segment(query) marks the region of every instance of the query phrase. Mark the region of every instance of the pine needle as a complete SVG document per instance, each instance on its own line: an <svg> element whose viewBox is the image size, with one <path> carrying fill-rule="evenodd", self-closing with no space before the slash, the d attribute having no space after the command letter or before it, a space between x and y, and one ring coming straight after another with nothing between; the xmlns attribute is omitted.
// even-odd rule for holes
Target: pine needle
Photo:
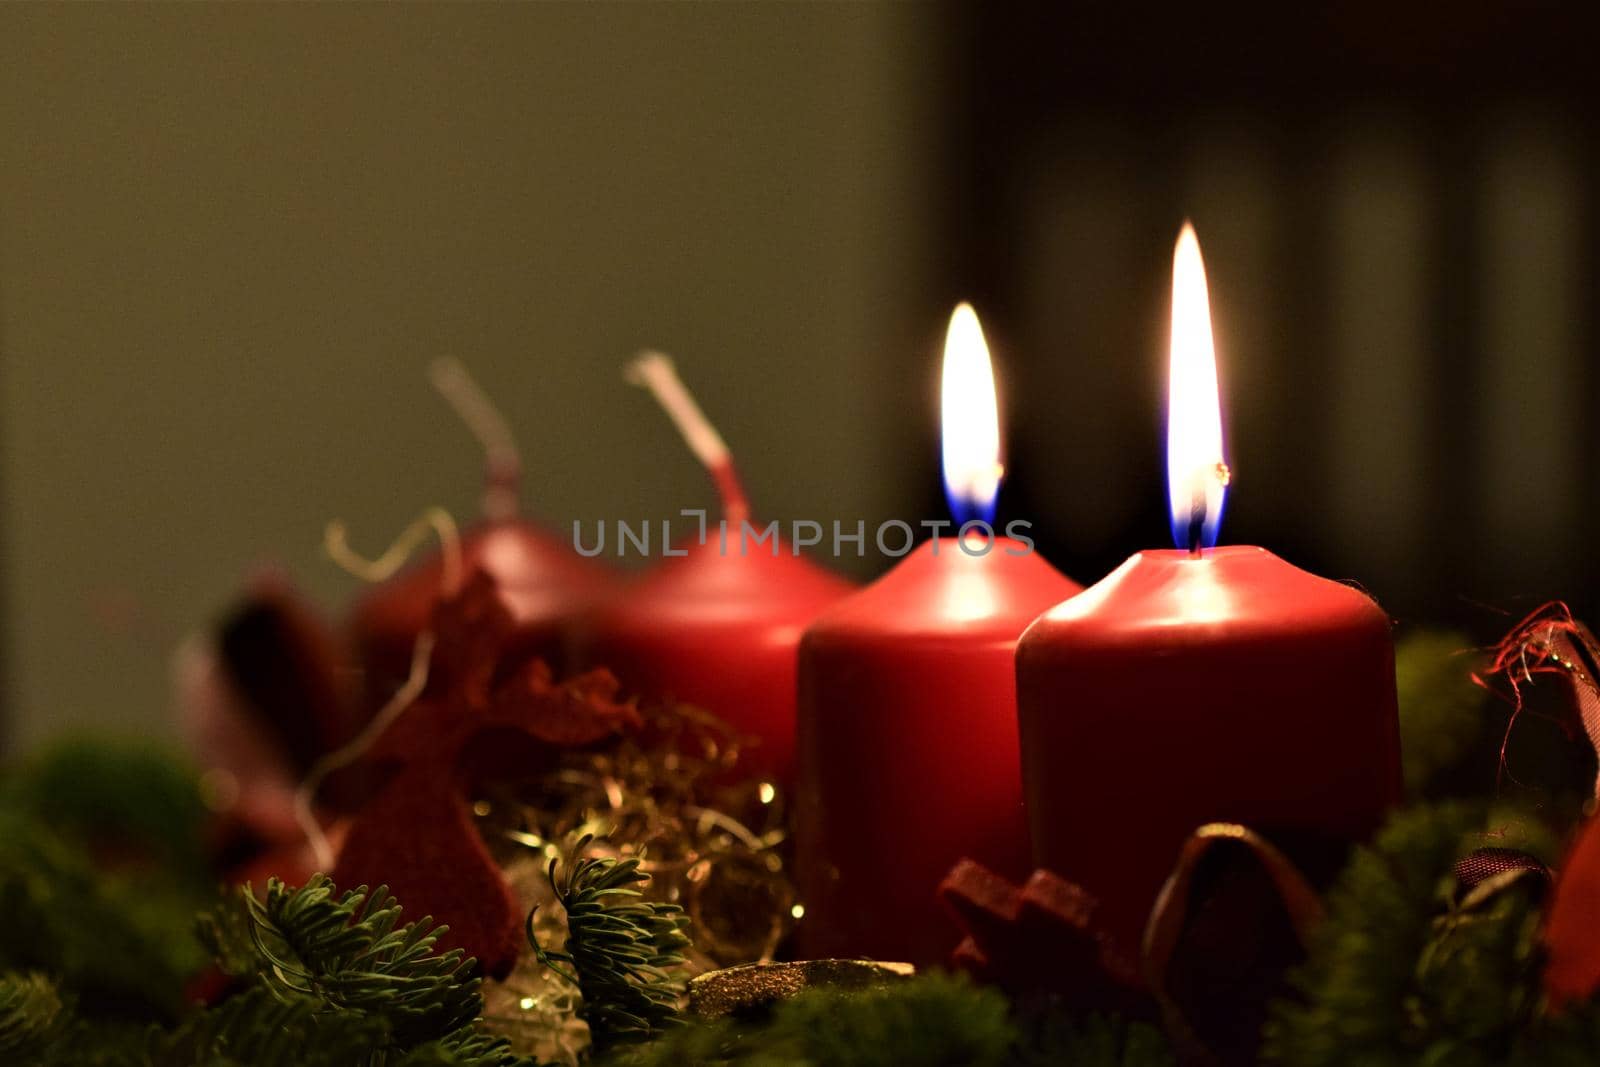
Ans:
<svg viewBox="0 0 1600 1067"><path fill-rule="evenodd" d="M558 877L559 859L552 859L548 872L550 883L567 916L568 933L563 951L547 950L536 940L533 913L527 919L527 935L540 961L579 988L584 1002L579 1012L589 1025L596 1049L650 1040L676 1022L685 986L678 974L690 942L686 932L687 918L678 906L644 900L639 888L650 881L638 858L592 857L567 861L565 877ZM573 855L580 855L591 839L587 835L578 842Z"/></svg>

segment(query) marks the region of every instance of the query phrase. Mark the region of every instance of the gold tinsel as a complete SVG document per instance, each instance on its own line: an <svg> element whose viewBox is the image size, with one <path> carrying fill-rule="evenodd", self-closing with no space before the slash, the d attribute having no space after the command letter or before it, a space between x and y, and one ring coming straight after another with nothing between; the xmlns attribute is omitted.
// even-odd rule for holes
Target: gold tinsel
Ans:
<svg viewBox="0 0 1600 1067"><path fill-rule="evenodd" d="M534 931L547 946L558 947L566 937L565 922L544 874L552 857L567 857L583 834L594 835L584 855L638 857L652 878L645 891L649 898L680 904L689 917L692 946L683 979L732 964L769 960L795 921L796 897L785 869L783 800L775 783L739 777L739 740L723 722L699 709L680 705L642 708L643 727L602 748L565 753L554 769L531 780L486 787L473 805L481 835L499 860L525 910L538 905ZM485 1019L520 1051L546 1062L574 1064L588 1041L587 1028L575 1015L582 998L566 981L538 963L530 951L504 982L485 984Z"/></svg>

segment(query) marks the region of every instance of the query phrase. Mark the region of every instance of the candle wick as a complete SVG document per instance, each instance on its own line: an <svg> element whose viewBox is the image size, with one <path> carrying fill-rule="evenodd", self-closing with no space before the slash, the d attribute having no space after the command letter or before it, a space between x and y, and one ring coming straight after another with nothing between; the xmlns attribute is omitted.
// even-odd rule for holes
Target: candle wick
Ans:
<svg viewBox="0 0 1600 1067"><path fill-rule="evenodd" d="M670 357L656 351L644 351L624 368L624 377L629 383L647 389L679 431L689 448L711 475L719 493L725 518L732 523L744 522L750 514L747 499L725 442L681 380Z"/></svg>
<svg viewBox="0 0 1600 1067"><path fill-rule="evenodd" d="M521 457L507 422L501 412L459 360L451 357L443 357L433 361L429 368L430 381L434 388L451 407L482 446L485 453L485 485L482 506L484 516L492 521L511 518L517 513L522 469Z"/></svg>
<svg viewBox="0 0 1600 1067"><path fill-rule="evenodd" d="M319 788L330 774L354 762L367 752L398 718L419 698L426 687L436 637L431 630L425 630L417 636L413 646L411 666L407 679L355 738L339 749L318 758L296 790L293 805L294 814L315 854L319 869L326 871L331 869L336 859L332 845L322 827L314 806Z"/></svg>
<svg viewBox="0 0 1600 1067"><path fill-rule="evenodd" d="M324 533L324 550L335 563L352 575L372 583L385 582L404 566L418 546L431 533L439 539L441 551L441 595L452 595L459 589L464 575L464 560L460 534L452 517L443 508L431 507L406 527L382 554L374 558L362 556L349 547L345 524L338 520L329 522Z"/></svg>
<svg viewBox="0 0 1600 1067"><path fill-rule="evenodd" d="M747 520L750 514L746 497L737 472L729 460L710 471L722 502L724 517L732 524L738 524Z"/></svg>
<svg viewBox="0 0 1600 1067"><path fill-rule="evenodd" d="M1203 490L1197 490L1192 494L1190 514L1187 533L1188 550L1191 558L1201 557L1204 534L1204 528L1208 510L1206 496Z"/></svg>

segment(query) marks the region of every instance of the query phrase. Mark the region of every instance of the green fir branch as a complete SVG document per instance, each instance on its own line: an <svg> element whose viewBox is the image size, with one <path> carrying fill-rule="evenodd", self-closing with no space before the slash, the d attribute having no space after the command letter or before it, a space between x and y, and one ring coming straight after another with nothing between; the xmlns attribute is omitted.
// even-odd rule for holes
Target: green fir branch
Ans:
<svg viewBox="0 0 1600 1067"><path fill-rule="evenodd" d="M394 1062L393 1034L384 1016L333 1008L314 996L286 995L258 984L187 1020L183 1025L155 1039L153 1061L163 1067L300 1067L325 1064L384 1065Z"/></svg>
<svg viewBox="0 0 1600 1067"><path fill-rule="evenodd" d="M162 879L102 873L82 846L25 814L0 807L0 964L0 968L45 973L71 994L83 1015L93 1018L175 1019L183 1007L182 982L204 963L204 954L191 929L197 901L189 891L175 888Z"/></svg>
<svg viewBox="0 0 1600 1067"><path fill-rule="evenodd" d="M263 899L245 891L253 942L260 959L259 978L266 990L287 1006L310 1000L324 1016L354 1015L383 1021L392 1051L398 1053L434 1043L455 1056L471 1055L464 1062L494 1064L513 1062L502 1039L485 1039L476 1026L482 1003L474 962L457 949L436 956L432 949L445 927L432 928L431 919L400 925L401 908L383 887L369 893L365 886L339 896L326 875L315 875L304 888L293 889L272 878Z"/></svg>
<svg viewBox="0 0 1600 1067"><path fill-rule="evenodd" d="M1086 1016L1073 1011L1071 1005L1055 1002L1037 1013L1026 1013L1022 1021L1023 1032L1016 1054L1010 1062L1016 1067L1171 1067L1177 1062L1175 1056L1163 1033L1152 1023L1099 1014Z"/></svg>
<svg viewBox="0 0 1600 1067"><path fill-rule="evenodd" d="M691 1023L674 1029L652 1043L613 1051L606 1067L678 1067L689 1063L712 1067L1140 1067L1173 1067L1174 1058L1164 1039L1151 1024L1078 1014L1070 1004L1054 1003L1017 1015L1005 996L995 988L975 984L963 976L934 971L868 991L818 987L775 1006L766 1018Z"/></svg>
<svg viewBox="0 0 1600 1067"><path fill-rule="evenodd" d="M109 739L80 736L65 738L28 757L0 783L0 797L7 806L24 813L64 837L87 846L112 845L124 863L144 859L168 875L206 886L211 882L205 859L203 828L207 816L196 770L163 748L143 738Z"/></svg>
<svg viewBox="0 0 1600 1067"><path fill-rule="evenodd" d="M65 1028L68 1013L54 984L40 973L0 973L0 1063L24 1063L42 1061L48 1049L57 1043Z"/></svg>
<svg viewBox="0 0 1600 1067"><path fill-rule="evenodd" d="M996 1067L1013 1062L1020 1035L1011 1018L1008 1000L994 988L976 986L963 976L930 972L918 978L865 991L821 988L779 1005L773 1016L773 1037L798 1060L821 1067Z"/></svg>
<svg viewBox="0 0 1600 1067"><path fill-rule="evenodd" d="M1514 1048L1539 1030L1541 956L1537 940L1540 881L1528 876L1509 875L1487 881L1469 893L1461 894L1452 870L1456 859L1482 842L1487 812L1481 805L1453 804L1410 809L1395 816L1370 847L1359 848L1328 898L1328 917L1314 936L1309 959L1293 978L1298 997L1278 1005L1266 1031L1266 1059L1286 1067L1341 1067L1353 1063L1376 1066L1423 1063L1463 1065L1515 1063Z"/></svg>
<svg viewBox="0 0 1600 1067"><path fill-rule="evenodd" d="M215 905L197 915L194 924L195 934L217 968L225 975L237 978L253 977L257 970L259 957L255 941L253 921L246 894L235 892L220 893Z"/></svg>
<svg viewBox="0 0 1600 1067"><path fill-rule="evenodd" d="M1396 644L1396 669L1401 747L1407 796L1418 799L1482 793L1482 783L1492 781L1498 756L1498 741L1505 717L1492 705L1489 691L1473 681L1474 672L1482 669L1487 657L1474 651L1465 635L1447 631L1422 630L1408 634Z"/></svg>
<svg viewBox="0 0 1600 1067"><path fill-rule="evenodd" d="M549 881L567 917L567 935L563 951L545 949L534 934L534 912L527 917L527 936L539 960L579 988L583 999L580 1014L590 1026L592 1040L598 1049L648 1040L676 1022L685 986L678 975L690 940L685 932L688 920L679 906L643 900L640 888L651 880L638 859L590 858L568 861L564 878L558 878L559 859L552 859L548 872ZM575 853L579 855L591 840L587 835L578 842Z"/></svg>

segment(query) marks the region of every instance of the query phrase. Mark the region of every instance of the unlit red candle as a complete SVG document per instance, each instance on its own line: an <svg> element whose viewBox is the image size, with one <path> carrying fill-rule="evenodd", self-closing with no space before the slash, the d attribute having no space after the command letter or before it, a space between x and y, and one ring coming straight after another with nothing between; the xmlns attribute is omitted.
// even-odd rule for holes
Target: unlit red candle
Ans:
<svg viewBox="0 0 1600 1067"><path fill-rule="evenodd" d="M657 564L621 594L585 615L573 632L573 661L581 666L604 666L615 672L630 692L646 700L681 702L706 709L725 722L742 741L741 774L769 778L786 785L792 781L795 743L796 650L802 631L824 610L852 590L849 582L794 552L792 546L772 536L760 542L743 534L750 511L726 445L686 391L667 357L648 352L630 367L630 378L651 390L719 486L726 528L714 522Z"/></svg>
<svg viewBox="0 0 1600 1067"><path fill-rule="evenodd" d="M1139 552L1101 582L1049 611L1028 629L1017 646L1016 671L1025 784L1035 863L1082 885L1100 901L1100 916L1126 949L1138 947L1151 908L1188 835L1207 821L1241 822L1262 833L1314 872L1334 866L1348 845L1369 835L1400 796L1400 765L1390 620L1372 599L1356 588L1315 576L1255 546L1213 548L1226 480L1204 271L1192 230L1186 227L1175 256L1169 461L1174 533L1180 550Z"/></svg>
<svg viewBox="0 0 1600 1067"><path fill-rule="evenodd" d="M531 521L515 517L481 522L462 533L460 548L464 575L480 568L495 578L501 598L512 615L516 629L507 646L507 660L541 657L560 672L568 629L579 615L608 598L618 585L610 568L577 554L563 537ZM371 704L380 707L407 678L417 635L429 627L444 584L444 559L436 552L365 594L354 607L349 624Z"/></svg>
<svg viewBox="0 0 1600 1067"><path fill-rule="evenodd" d="M579 555L559 534L517 514L521 462L504 419L457 361L440 359L431 369L432 382L486 449L486 478L482 519L462 533L459 548L463 575L481 568L495 579L516 627L507 649L508 660L540 656L560 671L567 628L578 614L615 592L617 579L610 567ZM376 585L357 601L348 623L372 708L381 706L408 677L417 636L429 627L444 586L445 556L436 551L390 579Z"/></svg>

